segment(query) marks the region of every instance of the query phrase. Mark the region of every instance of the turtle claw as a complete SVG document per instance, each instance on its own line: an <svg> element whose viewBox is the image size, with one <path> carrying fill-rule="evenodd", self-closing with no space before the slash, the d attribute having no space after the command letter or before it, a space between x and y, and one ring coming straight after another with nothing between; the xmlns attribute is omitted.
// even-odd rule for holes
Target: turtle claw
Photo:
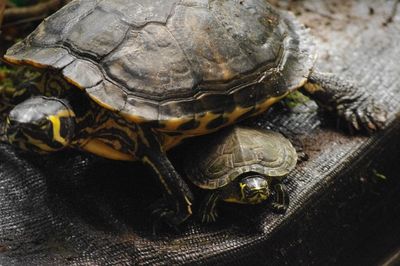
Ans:
<svg viewBox="0 0 400 266"><path fill-rule="evenodd" d="M310 75L308 83L304 87L303 91L317 102L319 106L323 108L327 111L335 115L342 121L346 122L349 133L364 131L368 134L370 134L384 127L387 117L387 113L384 107L374 102L368 92L360 90L360 86L351 81L342 79L332 74L318 72L314 72Z"/></svg>
<svg viewBox="0 0 400 266"><path fill-rule="evenodd" d="M385 124L387 117L387 113L384 108L377 104L372 100L367 98L367 99L363 97L353 102L346 103L341 106L341 108L338 108L338 113L339 119L344 120L347 124L348 130L351 135L355 132L363 131L367 133L367 134L371 134L378 130L383 128Z"/></svg>
<svg viewBox="0 0 400 266"><path fill-rule="evenodd" d="M201 211L201 222L206 224L211 223L217 222L216 221L218 217L218 213L215 208L206 213L206 211Z"/></svg>
<svg viewBox="0 0 400 266"><path fill-rule="evenodd" d="M161 229L165 226L177 233L181 232L180 231L178 225L187 219L186 218L186 217L181 219L180 220L179 215L175 214L177 213L171 209L170 205L165 199L161 199L156 202L150 206L151 211L151 215L153 222L153 235L157 235L157 232L162 231Z"/></svg>

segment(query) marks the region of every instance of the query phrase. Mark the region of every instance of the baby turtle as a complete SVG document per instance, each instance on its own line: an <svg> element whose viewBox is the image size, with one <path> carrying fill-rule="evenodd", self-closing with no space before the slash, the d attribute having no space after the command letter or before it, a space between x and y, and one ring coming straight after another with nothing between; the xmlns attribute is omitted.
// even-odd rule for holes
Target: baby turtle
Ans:
<svg viewBox="0 0 400 266"><path fill-rule="evenodd" d="M261 113L294 90L302 89L322 106L344 119L357 130L362 128L372 131L378 129L384 120L384 114L364 93L352 84L314 70L315 53L313 43L306 29L290 13L277 11L266 0L121 0L116 1L78 0L71 2L56 13L43 21L31 35L8 50L3 59L15 65L27 65L43 71L41 78L20 88L17 94L18 101L26 99L10 111L4 131L8 142L25 150L40 152L52 152L74 147L111 159L141 161L153 169L165 191L165 199L153 214L172 226L180 224L192 214L192 193L166 156L166 151L186 138L210 133L247 118Z"/></svg>
<svg viewBox="0 0 400 266"><path fill-rule="evenodd" d="M274 192L273 210L280 212L286 211L289 201L285 186L280 182L296 166L297 158L296 150L288 140L280 134L276 132L239 126L234 126L198 139L190 146L191 155L194 159L185 164L185 171L187 176L196 186L209 191L200 208L201 221L206 222L216 221L217 215L216 205L218 201L223 201L244 204L257 204L269 199Z"/></svg>

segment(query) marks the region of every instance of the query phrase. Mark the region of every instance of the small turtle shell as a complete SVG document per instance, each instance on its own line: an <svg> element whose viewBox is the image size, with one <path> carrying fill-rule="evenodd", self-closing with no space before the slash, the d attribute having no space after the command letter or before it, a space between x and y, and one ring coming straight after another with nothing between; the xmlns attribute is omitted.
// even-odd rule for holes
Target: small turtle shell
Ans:
<svg viewBox="0 0 400 266"><path fill-rule="evenodd" d="M204 189L216 189L225 186L242 174L248 172L256 172L270 177L279 180L288 174L295 167L297 160L297 153L290 141L277 132L238 126L226 128L222 131L194 140L190 151L192 159L186 164L185 169L188 178L196 185Z"/></svg>

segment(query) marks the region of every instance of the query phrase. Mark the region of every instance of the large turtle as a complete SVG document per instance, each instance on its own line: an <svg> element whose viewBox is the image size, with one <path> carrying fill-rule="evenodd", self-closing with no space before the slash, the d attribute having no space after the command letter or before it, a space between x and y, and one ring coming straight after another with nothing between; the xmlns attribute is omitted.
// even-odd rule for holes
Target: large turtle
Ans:
<svg viewBox="0 0 400 266"><path fill-rule="evenodd" d="M31 35L8 50L4 60L19 65L28 65L44 71L41 78L22 87L17 94L18 101L28 98L11 110L4 130L8 142L23 149L40 152L51 152L70 147L81 149L107 158L122 160L140 160L154 170L165 190L167 200L160 204L155 214L171 225L179 224L191 216L192 193L170 162L165 152L186 138L210 133L233 123L261 113L294 90L301 89L313 97L320 105L348 121L354 128L372 130L379 128L385 119L384 112L352 84L313 70L315 58L313 43L304 27L289 13L277 11L264 0L120 0L112 1L90 0L75 0L44 21Z"/></svg>
<svg viewBox="0 0 400 266"><path fill-rule="evenodd" d="M296 165L298 156L290 141L277 132L240 126L233 126L200 138L192 143L190 147L190 155L197 159L191 160L185 165L186 175L193 183L208 192L200 206L200 217L203 222L215 221L217 217L217 202L222 201L243 204L258 204L267 200L274 194L274 198L271 205L273 210L277 212L283 212L288 208L289 198L285 187L281 182Z"/></svg>

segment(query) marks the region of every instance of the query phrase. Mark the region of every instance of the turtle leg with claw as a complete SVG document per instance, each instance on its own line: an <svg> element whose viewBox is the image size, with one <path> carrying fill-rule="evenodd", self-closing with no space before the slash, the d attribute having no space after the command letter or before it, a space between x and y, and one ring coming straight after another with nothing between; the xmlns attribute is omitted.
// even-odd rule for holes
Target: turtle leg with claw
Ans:
<svg viewBox="0 0 400 266"><path fill-rule="evenodd" d="M202 202L200 206L199 212L200 218L203 223L208 223L215 222L218 216L218 215L216 207L217 202L221 199L220 193L216 192L209 192L205 197Z"/></svg>
<svg viewBox="0 0 400 266"><path fill-rule="evenodd" d="M349 81L341 79L332 74L316 72L312 72L308 81L302 89L302 92L316 101L318 105L329 112L336 114L340 120L343 120L347 122L350 132L363 130L370 133L382 128L384 126L386 119L386 110L374 102L367 92L359 90L359 89L356 85Z"/></svg>
<svg viewBox="0 0 400 266"><path fill-rule="evenodd" d="M157 175L165 191L165 197L154 205L153 216L155 216L156 222L157 223L161 220L171 227L177 230L177 226L186 220L192 214L191 205L192 207L193 196L188 186L175 169L167 157L155 134L149 129L141 134L143 145L142 150L140 155L144 163L152 168Z"/></svg>
<svg viewBox="0 0 400 266"><path fill-rule="evenodd" d="M274 212L281 213L285 213L289 205L289 196L285 185L281 184L275 184L274 187L275 196L274 194L274 200L271 205L271 206L274 211Z"/></svg>

